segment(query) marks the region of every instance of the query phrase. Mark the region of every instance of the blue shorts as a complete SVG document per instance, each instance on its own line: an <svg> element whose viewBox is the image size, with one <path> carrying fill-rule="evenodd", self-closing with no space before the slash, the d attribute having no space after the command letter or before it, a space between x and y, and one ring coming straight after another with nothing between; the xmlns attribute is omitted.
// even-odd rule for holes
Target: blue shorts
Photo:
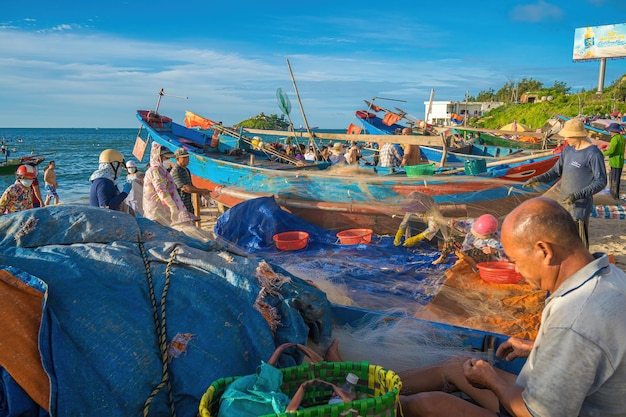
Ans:
<svg viewBox="0 0 626 417"><path fill-rule="evenodd" d="M47 197L53 197L57 198L58 196L56 189L57 188L51 185L45 185L45 189L47 193Z"/></svg>

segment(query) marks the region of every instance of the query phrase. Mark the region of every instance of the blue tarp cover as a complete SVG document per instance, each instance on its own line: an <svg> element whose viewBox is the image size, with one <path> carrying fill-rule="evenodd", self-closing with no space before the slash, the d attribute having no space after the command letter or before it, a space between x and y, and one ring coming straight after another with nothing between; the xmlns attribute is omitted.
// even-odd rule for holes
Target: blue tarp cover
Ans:
<svg viewBox="0 0 626 417"><path fill-rule="evenodd" d="M148 220L109 210L82 206L53 206L0 216L0 266L33 288L45 292L39 336L39 348L44 368L50 379L50 414L54 416L142 416L145 401L163 379L164 362L167 367L174 407L178 416L196 416L200 398L212 381L221 377L253 373L262 360L267 360L278 344L288 341L306 343L311 328L317 338L329 337L330 309L325 294L279 267L268 264L259 257L237 255L217 246L215 242L202 242ZM149 406L149 416L171 415L167 386L163 386ZM11 394L13 381L8 377L0 392L4 410L18 410L22 405L5 403L19 397ZM0 354L3 375L15 375L21 369L1 359L10 354L8 341L2 341L4 356ZM157 329L164 325L169 361L163 361ZM300 359L297 353L280 359L283 366L296 364ZM265 308L265 316L254 306L258 299ZM278 320L268 320L274 312L278 314ZM274 333L269 324L277 326Z"/></svg>
<svg viewBox="0 0 626 417"><path fill-rule="evenodd" d="M444 272L456 261L456 256L450 256L447 264L431 265L440 254L436 246L437 242L423 242L412 248L393 245L393 236L373 236L370 244L342 245L336 235L337 231L330 231L309 223L279 207L273 197L263 197L241 203L228 210L218 220L215 228L216 240L226 242L245 253L254 253L275 264L279 265L298 276L316 283L321 279L337 289L345 290L350 300L349 304L373 310L385 310L399 306L413 312L420 306L426 305L432 298L445 278ZM277 249L272 238L275 234L288 231L304 231L310 235L306 248L294 251L282 251Z"/></svg>

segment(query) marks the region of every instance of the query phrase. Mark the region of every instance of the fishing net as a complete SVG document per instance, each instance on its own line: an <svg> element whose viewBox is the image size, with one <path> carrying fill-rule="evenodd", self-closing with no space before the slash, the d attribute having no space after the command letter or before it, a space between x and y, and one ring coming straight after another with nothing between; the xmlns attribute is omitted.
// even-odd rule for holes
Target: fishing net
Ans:
<svg viewBox="0 0 626 417"><path fill-rule="evenodd" d="M280 265L291 273L309 281L325 292L332 303L375 311L402 308L411 317L509 335L535 338L546 293L532 290L528 284L494 284L483 281L470 265L453 254L442 264L432 265L440 254L436 242L423 242L412 248L394 245L392 236L374 235L369 244L341 245L334 232L315 226L281 209L273 198L261 198L238 204L220 217L215 229L218 240L233 246L242 251L253 253ZM271 236L289 230L301 230L310 234L305 249L294 251L280 251L275 246ZM430 207L426 212L433 213L434 208Z"/></svg>

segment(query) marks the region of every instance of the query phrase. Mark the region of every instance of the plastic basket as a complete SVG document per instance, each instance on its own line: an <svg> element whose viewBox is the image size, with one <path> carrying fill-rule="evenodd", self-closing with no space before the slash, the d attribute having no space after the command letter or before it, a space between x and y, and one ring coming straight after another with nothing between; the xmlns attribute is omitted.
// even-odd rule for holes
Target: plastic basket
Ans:
<svg viewBox="0 0 626 417"><path fill-rule="evenodd" d="M273 236L273 240L277 248L281 250L298 250L303 248L307 246L309 235L307 232L299 231L291 231L287 232L279 233Z"/></svg>
<svg viewBox="0 0 626 417"><path fill-rule="evenodd" d="M426 176L434 174L434 164L421 164L417 165L405 166L405 171L407 176L409 177Z"/></svg>
<svg viewBox="0 0 626 417"><path fill-rule="evenodd" d="M464 170L466 175L478 175L487 172L486 160L482 159L475 160L471 160L465 161L464 166Z"/></svg>
<svg viewBox="0 0 626 417"><path fill-rule="evenodd" d="M347 245L362 244L366 244L370 243L372 237L373 231L372 229L351 229L339 232L336 235L339 240L341 244Z"/></svg>
<svg viewBox="0 0 626 417"><path fill-rule="evenodd" d="M515 264L508 262L484 262L476 264L479 270L479 274L482 279L487 282L501 284L513 284L519 282L522 278L520 274L515 271Z"/></svg>
<svg viewBox="0 0 626 417"><path fill-rule="evenodd" d="M365 362L320 362L315 364L307 363L297 366L281 369L283 376L283 382L281 389L288 397L293 397L300 385L313 379L320 379L338 385L344 381L348 373L354 373L360 378L357 387L357 397L366 395L367 397L355 401L328 405L333 390L325 386L313 386L305 392L304 398L301 404L303 408L294 413L271 414L261 417L321 417L333 415L338 415L349 410L356 410L360 415L377 417L388 416L395 416L399 401L399 393L401 389L401 380L393 371ZM218 417L220 399L227 386L238 377L228 377L215 380L202 397L199 406L199 417Z"/></svg>

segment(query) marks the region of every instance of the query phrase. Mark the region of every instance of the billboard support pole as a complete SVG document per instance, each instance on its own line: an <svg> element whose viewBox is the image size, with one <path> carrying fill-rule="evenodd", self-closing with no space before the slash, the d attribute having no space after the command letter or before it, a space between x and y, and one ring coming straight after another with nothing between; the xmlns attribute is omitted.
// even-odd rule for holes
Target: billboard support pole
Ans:
<svg viewBox="0 0 626 417"><path fill-rule="evenodd" d="M606 58L601 58L600 61L600 66L598 78L598 87L597 94L603 94L605 76L606 64Z"/></svg>

